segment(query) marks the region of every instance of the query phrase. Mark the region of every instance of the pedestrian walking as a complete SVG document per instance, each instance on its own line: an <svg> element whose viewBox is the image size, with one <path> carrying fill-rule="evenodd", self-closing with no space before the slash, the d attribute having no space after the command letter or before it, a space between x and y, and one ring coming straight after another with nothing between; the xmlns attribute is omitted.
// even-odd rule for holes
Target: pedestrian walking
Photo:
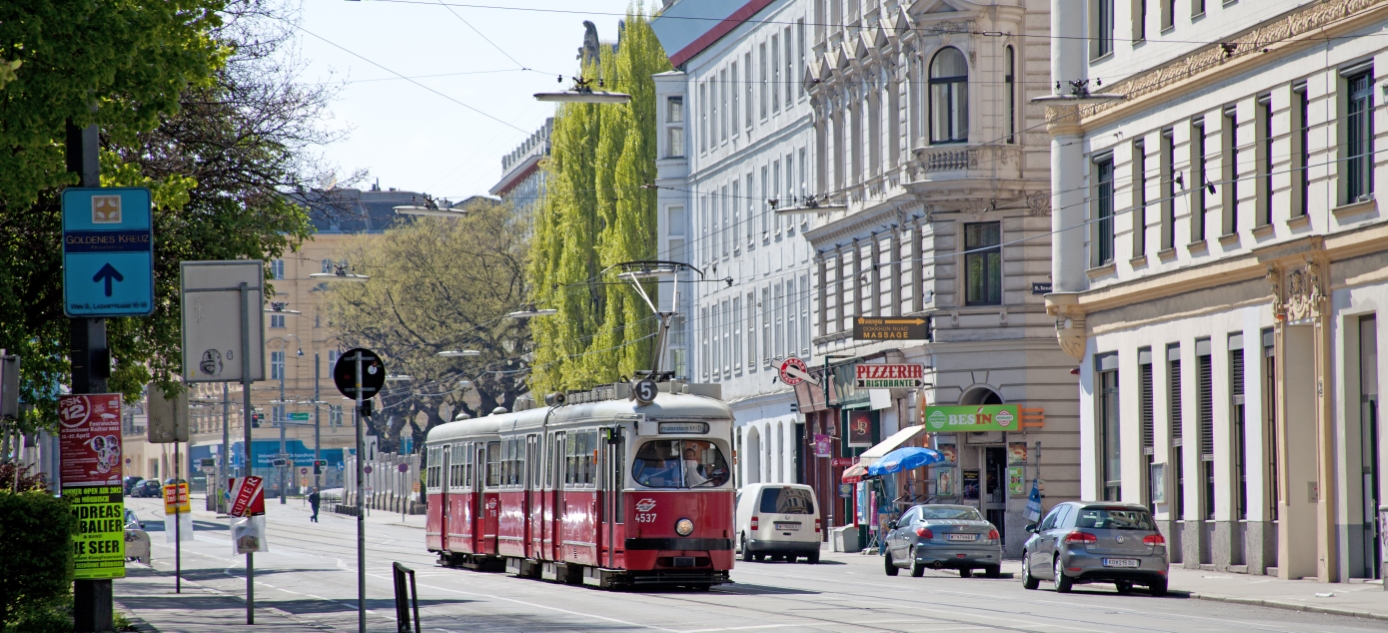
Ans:
<svg viewBox="0 0 1388 633"><path fill-rule="evenodd" d="M315 487L308 497L312 512L311 521L314 522L318 522L318 517L321 499L319 492Z"/></svg>

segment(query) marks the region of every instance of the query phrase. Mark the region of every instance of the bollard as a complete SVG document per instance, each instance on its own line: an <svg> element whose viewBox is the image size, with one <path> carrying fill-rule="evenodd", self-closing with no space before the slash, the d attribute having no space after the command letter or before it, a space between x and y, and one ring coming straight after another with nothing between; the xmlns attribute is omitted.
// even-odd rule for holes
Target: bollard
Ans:
<svg viewBox="0 0 1388 633"><path fill-rule="evenodd" d="M394 590L397 627L397 633L421 633L418 610L417 593L414 570L405 567L398 562L394 562L392 566L393 570ZM406 583L406 576L408 576L408 587Z"/></svg>

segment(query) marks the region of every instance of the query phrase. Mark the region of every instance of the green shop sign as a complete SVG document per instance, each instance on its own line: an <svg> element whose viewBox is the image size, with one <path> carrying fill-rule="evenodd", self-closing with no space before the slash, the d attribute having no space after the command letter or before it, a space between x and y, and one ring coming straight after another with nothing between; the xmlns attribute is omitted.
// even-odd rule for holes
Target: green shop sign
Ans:
<svg viewBox="0 0 1388 633"><path fill-rule="evenodd" d="M1019 418L1017 405L963 405L961 406L926 406L925 411L925 424L931 432L973 432L996 431L1019 431Z"/></svg>

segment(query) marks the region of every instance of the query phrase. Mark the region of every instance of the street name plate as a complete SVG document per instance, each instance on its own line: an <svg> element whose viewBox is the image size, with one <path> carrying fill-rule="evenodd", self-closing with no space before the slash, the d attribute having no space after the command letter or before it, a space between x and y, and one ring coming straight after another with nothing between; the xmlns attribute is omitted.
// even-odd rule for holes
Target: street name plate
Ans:
<svg viewBox="0 0 1388 633"><path fill-rule="evenodd" d="M287 414L287 419L293 421L308 421L310 418L310 414L307 412L291 412Z"/></svg>
<svg viewBox="0 0 1388 633"><path fill-rule="evenodd" d="M929 321L923 317L856 317L853 322L853 339L858 340L929 340Z"/></svg>
<svg viewBox="0 0 1388 633"><path fill-rule="evenodd" d="M71 318L101 318L151 315L154 310L152 207L150 191L144 188L67 188L62 194L63 264L64 312Z"/></svg>

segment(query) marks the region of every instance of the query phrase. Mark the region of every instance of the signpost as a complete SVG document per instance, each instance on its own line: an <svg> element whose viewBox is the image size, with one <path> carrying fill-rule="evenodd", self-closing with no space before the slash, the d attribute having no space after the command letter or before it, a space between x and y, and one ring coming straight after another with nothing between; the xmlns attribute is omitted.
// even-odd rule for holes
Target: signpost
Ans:
<svg viewBox="0 0 1388 633"><path fill-rule="evenodd" d="M929 319L925 317L858 317L853 320L853 340L931 340Z"/></svg>
<svg viewBox="0 0 1388 633"><path fill-rule="evenodd" d="M67 316L75 318L96 318L152 315L154 307L152 207L150 191L144 188L67 188L62 193L64 311Z"/></svg>
<svg viewBox="0 0 1388 633"><path fill-rule="evenodd" d="M307 421L311 418L308 412L291 412L287 414L287 419L293 421Z"/></svg>
<svg viewBox="0 0 1388 633"><path fill-rule="evenodd" d="M386 371L383 363L374 352L361 348L353 348L339 357L332 371L334 383L344 397L354 398L355 404L354 412L356 436L356 494L358 593L358 619L359 633L366 632L364 508L363 489L365 450L363 417L371 413L365 403L379 392L385 381Z"/></svg>
<svg viewBox="0 0 1388 633"><path fill-rule="evenodd" d="M79 529L74 538L74 578L80 581L123 578L125 574L122 468L121 396L117 394L62 395L59 405L62 496L68 500L79 522Z"/></svg>
<svg viewBox="0 0 1388 633"><path fill-rule="evenodd" d="M855 366L855 379L857 388L862 389L917 388L924 386L924 366L917 364L874 364L860 363Z"/></svg>
<svg viewBox="0 0 1388 633"><path fill-rule="evenodd" d="M168 399L160 388L155 386L149 390L147 416L147 441L151 443L174 443L174 477L176 481L182 481L180 443L188 441L188 426L187 422L188 400L186 391L181 392L173 399ZM185 522L191 541L193 526L189 507L185 509L187 493L187 484L179 484L182 489L183 502L170 501L172 485L163 486L166 503L166 515L173 516L172 525L166 517L166 535L175 545L175 593L181 593L181 541Z"/></svg>
<svg viewBox="0 0 1388 633"><path fill-rule="evenodd" d="M803 382L807 382L818 385L819 381L809 374L807 364L802 360L797 357L791 356L785 359L780 366L779 371L779 376L782 382L788 386L794 386Z"/></svg>

